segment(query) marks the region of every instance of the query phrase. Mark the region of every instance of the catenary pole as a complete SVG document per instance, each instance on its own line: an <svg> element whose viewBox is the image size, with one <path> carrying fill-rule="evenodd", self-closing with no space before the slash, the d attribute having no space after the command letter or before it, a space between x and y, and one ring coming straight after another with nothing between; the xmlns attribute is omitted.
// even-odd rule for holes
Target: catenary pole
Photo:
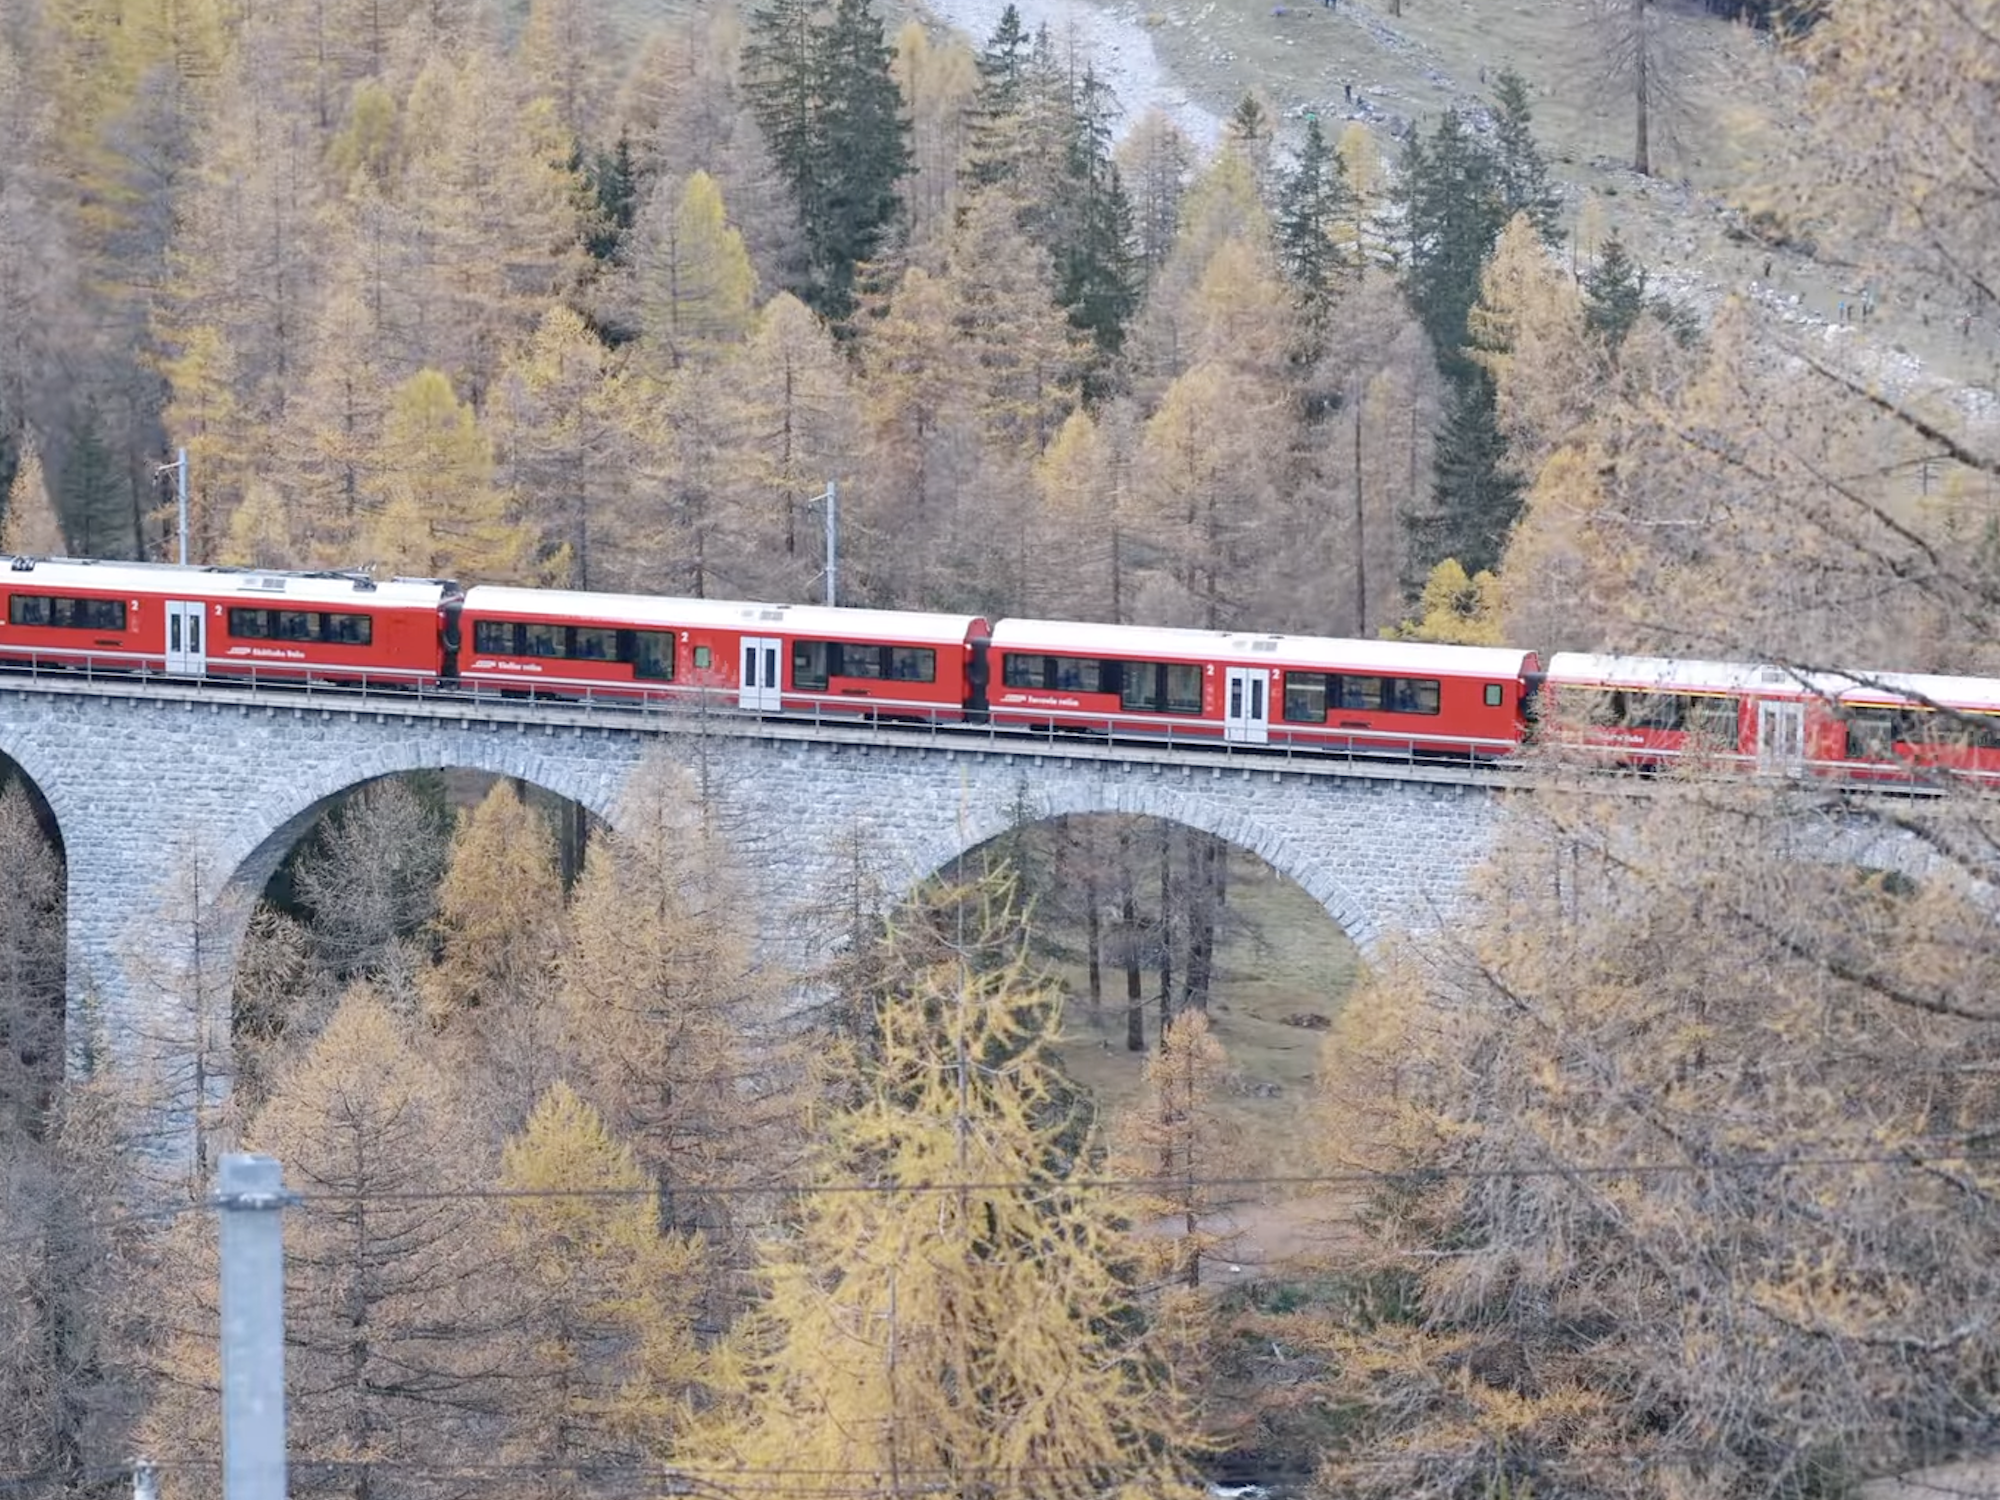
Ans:
<svg viewBox="0 0 2000 1500"><path fill-rule="evenodd" d="M837 604L839 531L837 481L829 479L824 495L826 539L826 577L825 602L829 607Z"/></svg>
<svg viewBox="0 0 2000 1500"><path fill-rule="evenodd" d="M220 1296L223 1405L223 1475L225 1500L285 1500L287 1492L283 1343L283 1291L282 1210L292 1199L284 1190L280 1162L268 1156L234 1153L221 1157L217 1192L211 1198L220 1218L221 1278Z"/></svg>
<svg viewBox="0 0 2000 1500"><path fill-rule="evenodd" d="M178 519L178 561L184 567L188 562L188 466L187 451L184 446L177 449L176 476Z"/></svg>

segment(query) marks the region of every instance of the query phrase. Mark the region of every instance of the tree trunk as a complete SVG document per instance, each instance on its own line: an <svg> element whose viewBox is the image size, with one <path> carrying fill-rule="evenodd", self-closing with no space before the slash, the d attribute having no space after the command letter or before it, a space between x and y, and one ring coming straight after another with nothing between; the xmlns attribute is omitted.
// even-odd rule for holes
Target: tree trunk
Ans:
<svg viewBox="0 0 2000 1500"><path fill-rule="evenodd" d="M1353 460L1355 493L1354 502L1354 561L1356 637L1365 637L1367 633L1367 605L1366 542L1363 471L1362 393L1358 388L1355 395Z"/></svg>
<svg viewBox="0 0 2000 1500"><path fill-rule="evenodd" d="M1635 144L1633 169L1643 175L1650 175L1649 134L1649 48L1646 30L1645 0L1632 0L1635 96Z"/></svg>
<svg viewBox="0 0 2000 1500"><path fill-rule="evenodd" d="M1118 878L1127 1004L1127 1047L1130 1052L1145 1051L1143 985L1139 954L1138 912L1131 860L1131 843L1129 831L1121 828L1118 843Z"/></svg>
<svg viewBox="0 0 2000 1500"><path fill-rule="evenodd" d="M1213 971L1213 957L1219 900L1217 873L1221 846L1219 840L1205 832L1192 835L1194 866L1189 875L1189 947L1187 973L1183 994L1183 1008L1208 1009Z"/></svg>
<svg viewBox="0 0 2000 1500"><path fill-rule="evenodd" d="M1102 930L1099 906L1100 896L1098 874L1093 851L1088 851L1084 862L1083 891L1085 906L1085 932L1089 1006L1094 1013L1101 1008L1103 996L1102 971Z"/></svg>
<svg viewBox="0 0 2000 1500"><path fill-rule="evenodd" d="M1158 1024L1162 1038L1173 1017L1173 990L1175 926L1173 920L1174 896L1172 870L1173 825L1162 823L1160 831L1160 852L1159 873L1160 907L1158 930L1160 965L1158 997L1159 1013Z"/></svg>

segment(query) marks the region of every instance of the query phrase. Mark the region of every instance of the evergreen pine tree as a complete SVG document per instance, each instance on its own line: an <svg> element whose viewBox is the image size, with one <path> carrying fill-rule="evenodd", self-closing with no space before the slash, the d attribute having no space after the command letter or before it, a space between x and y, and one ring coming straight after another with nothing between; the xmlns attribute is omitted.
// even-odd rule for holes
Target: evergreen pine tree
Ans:
<svg viewBox="0 0 2000 1500"><path fill-rule="evenodd" d="M1315 328L1323 323L1336 295L1339 282L1354 269L1338 240L1338 227L1354 219L1357 201L1346 179L1341 161L1327 143L1316 114L1308 117L1306 134L1296 167L1282 182L1276 225L1277 248L1284 268L1293 281L1301 307Z"/></svg>
<svg viewBox="0 0 2000 1500"><path fill-rule="evenodd" d="M1646 307L1647 271L1632 258L1615 231L1608 236L1595 263L1584 278L1585 324L1614 351L1620 346Z"/></svg>
<svg viewBox="0 0 2000 1500"><path fill-rule="evenodd" d="M71 431L71 444L57 484L58 507L66 534L75 539L80 554L89 557L129 556L137 552L138 540L131 499L103 433L101 417L94 402L87 404Z"/></svg>
<svg viewBox="0 0 2000 1500"><path fill-rule="evenodd" d="M896 184L911 170L908 122L903 113L901 93L890 68L894 53L868 0L838 0L819 53L817 79L819 135L814 169L819 176L822 217L806 224L814 260L811 305L824 316L839 322L853 312L855 268L878 254L901 207Z"/></svg>
<svg viewBox="0 0 2000 1500"><path fill-rule="evenodd" d="M744 91L764 136L775 170L793 196L801 224L809 232L823 217L821 186L817 176L822 135L819 108L821 35L814 23L814 0L771 0L750 14L743 54Z"/></svg>
<svg viewBox="0 0 2000 1500"><path fill-rule="evenodd" d="M1416 559L1427 571L1432 562L1455 557L1469 575L1496 568L1522 501L1523 482L1509 467L1507 442L1498 425L1495 384L1487 371L1475 365L1450 383L1443 423L1438 433L1434 480L1434 512L1428 523L1418 526L1414 537L1424 554Z"/></svg>
<svg viewBox="0 0 2000 1500"><path fill-rule="evenodd" d="M1496 83L1494 112L1496 137L1493 154L1503 225L1517 213L1525 213L1544 239L1553 243L1558 238L1557 221L1561 198L1550 182L1547 163L1532 134L1532 110L1526 81L1511 67L1500 72Z"/></svg>
<svg viewBox="0 0 2000 1500"><path fill-rule="evenodd" d="M1093 340L1097 357L1086 380L1087 395L1102 396L1102 370L1122 349L1126 325L1138 302L1138 282L1134 265L1132 207L1111 154L1114 101L1093 68L1086 68L1071 100L1072 128L1064 166L1068 189L1052 217L1051 253L1058 278L1057 300L1069 310L1071 325Z"/></svg>
<svg viewBox="0 0 2000 1500"><path fill-rule="evenodd" d="M629 137L622 132L612 150L598 152L583 173L595 199L586 245L592 257L603 263L618 259L635 218L637 199L635 172Z"/></svg>
<svg viewBox="0 0 2000 1500"><path fill-rule="evenodd" d="M1254 150L1271 139L1272 130L1269 112L1254 92L1247 92L1231 112L1228 122L1228 130L1230 139Z"/></svg>
<svg viewBox="0 0 2000 1500"><path fill-rule="evenodd" d="M1024 109L1034 44L1014 4L1009 2L977 60L980 83L976 110L971 126L971 143L967 175L973 187L989 187L1010 176L1017 153L1017 118Z"/></svg>
<svg viewBox="0 0 2000 1500"><path fill-rule="evenodd" d="M1468 132L1455 110L1447 109L1429 142L1413 137L1406 153L1400 194L1405 208L1408 245L1407 296L1430 337L1444 371L1455 379L1463 376L1468 361L1463 353L1469 311L1477 298L1484 263L1507 217L1502 211L1494 156Z"/></svg>

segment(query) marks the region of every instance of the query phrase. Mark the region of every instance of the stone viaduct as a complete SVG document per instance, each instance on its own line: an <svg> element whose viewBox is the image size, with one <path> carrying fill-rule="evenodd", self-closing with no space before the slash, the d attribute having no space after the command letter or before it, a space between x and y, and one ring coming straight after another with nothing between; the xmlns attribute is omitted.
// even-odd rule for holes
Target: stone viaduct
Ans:
<svg viewBox="0 0 2000 1500"><path fill-rule="evenodd" d="M1146 813L1209 832L1255 852L1314 896L1364 950L1394 928L1421 931L1440 922L1490 843L1509 775L1494 770L1316 762L1270 754L1057 741L966 731L919 732L626 708L322 694L125 680L111 682L0 678L0 748L46 797L64 843L68 872L68 980L72 1066L84 1044L129 1057L138 1038L160 1034L195 965L226 987L250 907L290 849L339 795L368 780L413 769L458 767L516 777L573 800L616 827L627 777L648 756L700 762L708 794L724 811L756 899L745 919L778 952L812 943L798 917L807 894L853 878L857 850L878 888L897 893L1024 819L1088 812Z"/></svg>

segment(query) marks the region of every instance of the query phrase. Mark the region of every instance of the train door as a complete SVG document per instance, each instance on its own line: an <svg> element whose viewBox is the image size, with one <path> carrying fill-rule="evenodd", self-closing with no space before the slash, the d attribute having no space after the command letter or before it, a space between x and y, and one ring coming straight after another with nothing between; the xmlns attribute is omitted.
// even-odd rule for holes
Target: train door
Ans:
<svg viewBox="0 0 2000 1500"><path fill-rule="evenodd" d="M169 601L164 606L166 614L166 669L168 673L178 675L201 675L205 672L204 629L204 605L199 602Z"/></svg>
<svg viewBox="0 0 2000 1500"><path fill-rule="evenodd" d="M782 709L781 654L782 644L780 639L744 636L741 640L740 706L749 710L774 712Z"/></svg>
<svg viewBox="0 0 2000 1500"><path fill-rule="evenodd" d="M1802 702L1761 700L1757 705L1757 762L1759 773L1797 775L1802 772L1805 758L1805 730L1804 707Z"/></svg>
<svg viewBox="0 0 2000 1500"><path fill-rule="evenodd" d="M1227 667L1225 723L1225 740L1233 742L1261 744L1268 742L1269 709L1268 692L1269 674L1264 668Z"/></svg>

